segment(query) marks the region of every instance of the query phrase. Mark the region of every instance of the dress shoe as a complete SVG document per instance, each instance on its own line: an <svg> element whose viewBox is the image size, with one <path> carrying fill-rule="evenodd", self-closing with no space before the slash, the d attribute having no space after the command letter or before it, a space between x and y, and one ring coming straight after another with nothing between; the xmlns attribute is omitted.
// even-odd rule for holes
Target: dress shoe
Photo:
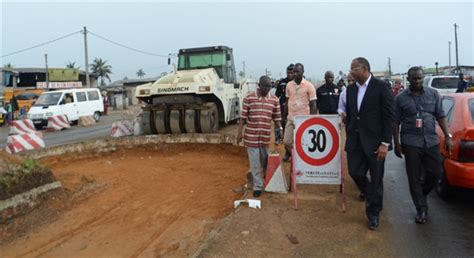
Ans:
<svg viewBox="0 0 474 258"><path fill-rule="evenodd" d="M288 162L291 156L291 153L287 151L286 151L284 156L282 160L285 162Z"/></svg>
<svg viewBox="0 0 474 258"><path fill-rule="evenodd" d="M368 227L369 229L374 231L375 230L378 228L379 224L379 218L378 216L374 216L369 218Z"/></svg>
<svg viewBox="0 0 474 258"><path fill-rule="evenodd" d="M416 216L415 217L415 222L418 224L423 224L427 222L427 212L425 211L418 211Z"/></svg>
<svg viewBox="0 0 474 258"><path fill-rule="evenodd" d="M260 197L262 192L259 190L255 190L253 193L253 197L257 198Z"/></svg>

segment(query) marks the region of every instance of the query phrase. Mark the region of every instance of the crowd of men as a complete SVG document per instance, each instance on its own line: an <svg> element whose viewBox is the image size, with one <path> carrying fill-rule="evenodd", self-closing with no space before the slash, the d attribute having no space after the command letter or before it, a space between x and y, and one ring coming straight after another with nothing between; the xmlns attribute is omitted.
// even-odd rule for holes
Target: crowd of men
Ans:
<svg viewBox="0 0 474 258"><path fill-rule="evenodd" d="M324 74L325 83L316 89L313 84L304 78L304 65L300 63L286 67L287 76L277 82L275 94L270 93L272 83L269 77L263 75L259 81L257 91L249 94L244 100L237 138L238 142L243 141L248 150L248 155L253 181L253 196L258 197L262 194L263 184L262 175L266 170L271 131L271 123L274 122L276 143L283 141L286 152L282 160L287 161L291 159L291 151L293 147L294 117L298 115L321 114L339 114L345 126L346 136L345 150L347 154L348 171L359 190L359 196L366 204L366 214L370 231L379 228L379 219L383 206L383 183L385 160L388 151L393 150L400 159L404 154L411 197L417 211L415 218L416 223L422 224L427 221L428 211L427 196L433 188L440 173L441 163L441 155L439 149L439 139L436 133L434 120L438 122L446 138L446 147L450 152L453 147L451 136L448 131L446 116L441 105L440 95L436 90L422 86L424 76L422 67L413 67L408 70L409 87L405 90L400 87L396 88L396 94L389 83L374 77L371 72L369 61L361 56L352 60L348 77L348 84L346 88L343 80L334 85L334 74L329 71Z"/></svg>

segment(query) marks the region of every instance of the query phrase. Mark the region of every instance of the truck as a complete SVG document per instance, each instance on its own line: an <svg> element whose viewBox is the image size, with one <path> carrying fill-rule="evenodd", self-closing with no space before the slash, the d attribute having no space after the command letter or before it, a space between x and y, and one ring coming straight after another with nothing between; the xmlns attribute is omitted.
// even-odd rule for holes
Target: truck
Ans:
<svg viewBox="0 0 474 258"><path fill-rule="evenodd" d="M154 134L206 133L216 133L220 125L235 121L239 118L243 97L250 91L256 89L256 81L244 79L240 82L237 81L232 48L225 46L206 47L180 49L178 55L178 63L173 72L164 76L154 82L137 86L135 96L143 102L143 116L145 129Z"/></svg>

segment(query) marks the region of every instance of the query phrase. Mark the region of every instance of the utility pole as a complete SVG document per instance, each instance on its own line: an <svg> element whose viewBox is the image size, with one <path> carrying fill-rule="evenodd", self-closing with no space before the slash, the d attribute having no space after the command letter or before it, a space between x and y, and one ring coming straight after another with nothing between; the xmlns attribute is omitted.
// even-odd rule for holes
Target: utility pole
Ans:
<svg viewBox="0 0 474 258"><path fill-rule="evenodd" d="M454 26L455 34L455 48L456 54L455 52L456 56L456 71L460 72L459 71L459 66L458 51L458 47L457 32L457 28L458 26L455 22Z"/></svg>
<svg viewBox="0 0 474 258"><path fill-rule="evenodd" d="M245 61L243 61L243 76L241 77L245 78Z"/></svg>
<svg viewBox="0 0 474 258"><path fill-rule="evenodd" d="M87 29L85 25L84 27L84 32L83 30L84 36L84 46L85 60L85 64L86 82L86 87L89 88L90 88L89 68L88 58L88 54L87 37Z"/></svg>
<svg viewBox="0 0 474 258"><path fill-rule="evenodd" d="M388 69L390 80L392 75L391 64L391 59L392 58L388 57Z"/></svg>
<svg viewBox="0 0 474 258"><path fill-rule="evenodd" d="M265 70L265 75L268 76L268 71L266 67Z"/></svg>
<svg viewBox="0 0 474 258"><path fill-rule="evenodd" d="M448 41L448 45L449 57L449 68L451 68L451 41Z"/></svg>
<svg viewBox="0 0 474 258"><path fill-rule="evenodd" d="M437 62L435 62L436 71L436 75L439 75L438 66L439 63Z"/></svg>
<svg viewBox="0 0 474 258"><path fill-rule="evenodd" d="M48 58L47 54L43 55L45 56L45 60L46 76L46 88L48 92L49 90L49 77L48 62Z"/></svg>

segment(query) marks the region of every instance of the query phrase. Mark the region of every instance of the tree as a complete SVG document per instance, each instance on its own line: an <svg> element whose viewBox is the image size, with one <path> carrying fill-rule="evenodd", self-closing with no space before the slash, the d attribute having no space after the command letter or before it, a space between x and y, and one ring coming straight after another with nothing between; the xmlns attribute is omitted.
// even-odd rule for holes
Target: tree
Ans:
<svg viewBox="0 0 474 258"><path fill-rule="evenodd" d="M6 68L13 68L14 67L11 63L7 63L6 65L5 63L3 67Z"/></svg>
<svg viewBox="0 0 474 258"><path fill-rule="evenodd" d="M80 67L81 66L77 66L77 68L75 62L71 61L70 61L66 64L66 68L71 69L79 69Z"/></svg>
<svg viewBox="0 0 474 258"><path fill-rule="evenodd" d="M92 73L97 74L101 81L100 86L105 86L105 79L107 79L110 83L111 81L110 76L108 75L112 74L112 66L111 66L107 64L107 60L103 60L102 58L97 58L97 57L92 61L94 62L90 65L91 71Z"/></svg>
<svg viewBox="0 0 474 258"><path fill-rule="evenodd" d="M145 78L143 77L147 74L142 70L144 69L139 69L136 73L137 77L141 78L139 79Z"/></svg>

